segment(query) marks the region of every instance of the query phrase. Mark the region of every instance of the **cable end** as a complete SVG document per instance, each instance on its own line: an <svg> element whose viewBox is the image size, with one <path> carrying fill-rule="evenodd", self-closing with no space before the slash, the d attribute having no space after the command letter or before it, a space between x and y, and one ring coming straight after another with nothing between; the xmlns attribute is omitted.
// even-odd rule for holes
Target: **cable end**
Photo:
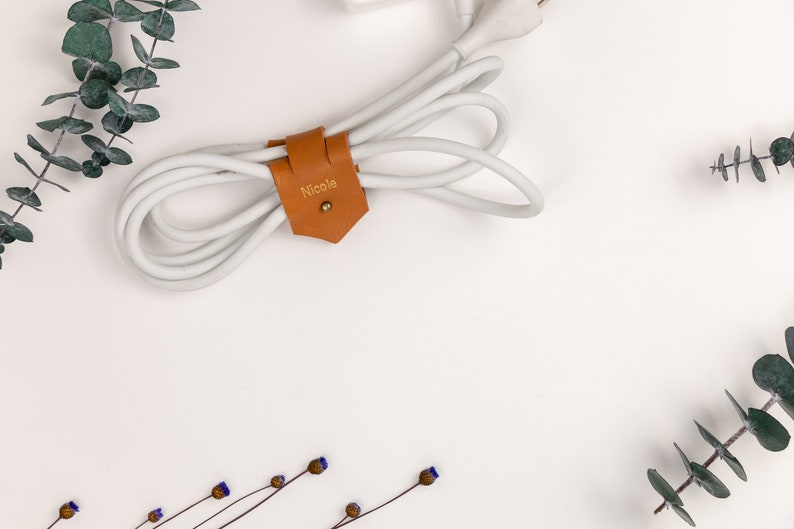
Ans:
<svg viewBox="0 0 794 529"><path fill-rule="evenodd" d="M480 48L490 43L505 40L509 40L522 37L528 34L542 23L540 8L536 0L487 0L470 30L465 33L453 44L464 59L468 57Z"/></svg>

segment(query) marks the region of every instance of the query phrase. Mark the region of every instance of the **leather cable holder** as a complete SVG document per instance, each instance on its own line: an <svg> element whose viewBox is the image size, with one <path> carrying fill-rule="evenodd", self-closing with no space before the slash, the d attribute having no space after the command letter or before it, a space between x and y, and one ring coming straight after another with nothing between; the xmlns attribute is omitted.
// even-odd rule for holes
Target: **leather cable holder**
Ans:
<svg viewBox="0 0 794 529"><path fill-rule="evenodd" d="M326 138L323 126L302 133L288 136L285 140L268 141L268 147L286 145L287 156L268 163L273 176L273 180L294 234L318 238L334 243L338 243L369 209L365 194L358 177L358 172L351 155L346 131Z"/></svg>

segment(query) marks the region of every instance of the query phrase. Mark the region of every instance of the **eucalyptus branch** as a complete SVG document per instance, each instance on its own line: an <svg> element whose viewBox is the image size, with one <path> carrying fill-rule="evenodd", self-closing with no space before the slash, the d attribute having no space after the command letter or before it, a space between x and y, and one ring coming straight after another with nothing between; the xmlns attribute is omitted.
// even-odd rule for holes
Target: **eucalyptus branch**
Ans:
<svg viewBox="0 0 794 529"><path fill-rule="evenodd" d="M121 84L125 86L124 93L132 92L131 98L126 100L114 91L109 93L109 111L102 119L103 129L111 135L106 142L95 136L83 135L83 141L93 152L91 160L83 161L83 173L88 177L95 178L102 175L103 167L111 163L125 165L132 163L132 157L121 149L112 146L116 139L120 138L131 143L124 135L136 123L146 123L159 119L160 115L157 109L150 105L135 104L142 90L158 88L158 78L153 69L171 69L179 67L179 63L173 60L154 56L159 41L171 41L175 31L174 18L168 11L187 11L199 9L198 5L188 0L167 0L163 2L150 2L143 0L136 0L160 7L156 11L138 14L143 31L153 38L148 51L137 37L131 35L133 50L143 66L129 69L120 78Z"/></svg>
<svg viewBox="0 0 794 529"><path fill-rule="evenodd" d="M46 162L42 170L38 174L20 154L14 153L16 161L22 165L32 174L36 181L32 188L14 187L6 189L9 198L19 203L11 216L0 211L0 255L4 250L4 244L9 244L15 241L32 242L33 238L32 232L23 224L16 222L16 218L26 206L40 212L41 201L36 192L42 183L49 183L68 193L67 188L47 179L46 176L53 164L76 173L81 168L74 160L56 156L67 133L90 130L93 126L89 122L75 119L74 116L82 101L80 91L72 93L63 93L48 97L42 105L47 105L61 99L73 97L74 101L67 116L53 120L37 123L39 127L45 130L54 131L60 129L55 145L51 150L47 149L30 134L26 137L28 146L39 153ZM105 26L104 31L93 29L94 34L109 42L109 31L115 21L112 17ZM99 63L92 61L85 73L85 78L90 80ZM70 31L73 38L80 30L76 24ZM64 52L68 53L66 39L69 39L69 32L64 42ZM108 63L112 52L112 48L107 58ZM70 8L70 16L75 8ZM0 269L3 262L0 258Z"/></svg>
<svg viewBox="0 0 794 529"><path fill-rule="evenodd" d="M47 176L53 165L72 172L80 172L88 178L99 178L108 164L127 165L133 162L131 156L123 150L111 145L118 136L128 141L123 135L136 123L152 122L161 116L154 106L135 103L141 90L157 87L157 76L151 70L155 68L177 68L180 64L170 59L153 57L158 43L161 39L171 41L176 29L171 12L199 10L199 6L191 0L132 0L155 7L146 13L124 0L81 0L69 8L68 19L76 23L67 32L62 45L62 52L73 57L72 68L81 85L77 91L56 94L46 98L43 105L48 105L63 99L74 98L69 114L62 117L37 123L38 127L49 132L59 131L54 147L49 150L31 135L27 135L27 144L47 162L41 171L37 171L18 153L14 153L15 160L29 171L36 181L31 187L11 187L6 190L7 196L18 204L11 215L0 210L0 255L5 251L5 245L18 241L33 242L33 233L16 219L25 207L41 212L41 198L36 194L42 183L48 183L68 192L66 187L49 180ZM142 31L153 38L148 53L135 36L131 36L135 54L144 63L144 67L135 67L123 73L120 65L111 60L113 53L113 43L109 31L114 23L119 22L140 22ZM91 159L82 163L58 154L67 133L82 135L82 142L92 150ZM86 133L93 129L92 122L74 117L81 106L94 111L108 106L109 110L102 119L102 128L111 135L107 142ZM124 92L134 92L129 102L118 94L115 87L120 82L127 87ZM108 20L104 25L97 21Z"/></svg>
<svg viewBox="0 0 794 529"><path fill-rule="evenodd" d="M788 447L791 436L784 426L768 412L775 404L780 404L784 411L794 419L794 368L783 356L770 354L761 358L754 364L752 373L755 383L762 389L770 393L771 397L762 408L745 410L726 389L726 394L743 424L724 444L695 420L700 435L715 451L701 464L691 461L675 442L674 447L680 456L688 476L676 490L654 469L648 469L647 474L652 486L662 497L664 501L654 510L654 514L658 514L665 508L670 508L689 524L695 526L694 521L684 509L680 494L692 484L696 484L717 498L727 498L731 492L708 468L718 459L722 459L741 480L748 480L745 471L738 459L727 449L746 433L753 434L765 450L781 451ZM794 326L785 331L786 346L790 357L794 362Z"/></svg>
<svg viewBox="0 0 794 529"><path fill-rule="evenodd" d="M728 182L729 178L728 169L733 167L736 181L739 182L739 169L741 165L749 164L752 171L757 180L761 182L766 182L766 174L762 163L761 162L765 160L771 160L776 171L780 173L779 167L784 165L790 162L794 167L794 133L789 137L780 137L773 141L769 148L769 154L764 156L756 156L753 151L752 140L750 140L750 147L749 158L742 160L741 148L737 145L734 150L732 163L726 164L726 158L724 153L721 153L716 161L710 167L713 175L716 171L720 173L724 181Z"/></svg>
<svg viewBox="0 0 794 529"><path fill-rule="evenodd" d="M726 449L732 445L748 431L748 427L744 425L726 441L721 445ZM716 460L720 458L720 450L715 449L711 456L702 463L702 467L706 468L710 467ZM675 492L679 494L695 482L695 478L690 475L679 487L675 489ZM760 409L765 412L766 412L778 401L774 396ZM667 506L667 502L663 502L654 510L654 514L658 514Z"/></svg>

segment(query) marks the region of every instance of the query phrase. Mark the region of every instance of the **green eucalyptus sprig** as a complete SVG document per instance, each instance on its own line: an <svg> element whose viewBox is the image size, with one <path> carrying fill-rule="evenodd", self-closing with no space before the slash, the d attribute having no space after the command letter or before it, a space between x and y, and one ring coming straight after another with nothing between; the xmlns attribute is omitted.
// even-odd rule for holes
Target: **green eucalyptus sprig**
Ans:
<svg viewBox="0 0 794 529"><path fill-rule="evenodd" d="M702 465L691 461L675 442L674 447L681 458L688 476L676 490L654 469L648 469L647 476L652 486L662 497L664 502L655 509L654 514L658 514L665 508L670 508L691 526L696 525L683 506L680 494L692 484L696 484L714 497L725 498L730 495L729 489L707 468L720 458L742 481L747 481L746 472L737 458L727 449L746 433L753 434L764 449L775 452L781 451L788 447L791 436L785 427L768 412L775 404L779 404L790 417L794 418L794 368L783 356L768 354L756 361L752 370L753 379L760 388L770 393L771 397L760 409L751 408L746 411L726 389L726 394L741 420L742 426L724 443L695 420L695 424L703 439L715 450ZM790 359L794 362L794 327L789 327L785 332L785 342Z"/></svg>
<svg viewBox="0 0 794 529"><path fill-rule="evenodd" d="M179 68L177 61L154 56L159 41L171 41L176 31L172 12L193 11L201 8L192 0L132 0L155 8L146 12L124 0L82 0L73 4L68 11L68 19L75 23L66 33L61 50L73 58L72 69L80 84L77 90L50 95L44 100L43 107L65 99L72 99L72 107L66 115L37 123L40 129L57 134L54 146L49 149L29 133L26 144L44 160L44 166L38 171L18 153L14 153L15 160L25 167L37 181L30 187L11 187L6 190L7 197L18 204L11 214L0 210L0 255L7 245L16 241L33 242L33 231L16 219L26 207L41 212L42 202L37 192L42 184L46 183L68 192L67 188L48 178L51 168L56 167L97 179L109 164L127 165L132 163L132 158L126 151L113 145L117 138L130 142L124 135L137 123L149 123L161 117L155 106L136 103L141 91L158 87L155 69ZM112 60L114 47L110 29L116 22L139 22L142 31L153 40L147 49L137 37L131 35L133 50L142 64L124 71L118 63ZM89 159L81 163L59 152L67 134L79 135L91 154ZM95 128L90 120L78 116L78 110L99 110L108 109L101 119L102 128L109 136L104 140L88 133ZM123 93L132 93L127 100L116 89L120 82L125 88Z"/></svg>
<svg viewBox="0 0 794 529"><path fill-rule="evenodd" d="M794 133L789 137L780 137L773 141L769 147L769 154L762 156L756 156L753 150L752 140L750 140L749 158L742 160L741 147L737 145L734 150L732 162L727 164L725 154L721 153L718 158L710 168L713 174L718 171L726 183L729 179L728 169L733 167L736 181L739 182L739 167L744 164L749 164L752 171L757 180L761 182L766 182L766 174L762 162L764 160L771 160L776 171L780 173L779 167L784 165L790 162L794 167Z"/></svg>

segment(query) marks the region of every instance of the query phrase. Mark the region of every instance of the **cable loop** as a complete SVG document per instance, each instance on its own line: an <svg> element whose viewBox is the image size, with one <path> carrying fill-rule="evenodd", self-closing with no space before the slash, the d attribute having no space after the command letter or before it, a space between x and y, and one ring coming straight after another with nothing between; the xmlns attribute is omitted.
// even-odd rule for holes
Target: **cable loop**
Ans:
<svg viewBox="0 0 794 529"><path fill-rule="evenodd" d="M507 141L510 123L508 112L498 99L480 92L498 77L504 67L500 58L488 57L466 64L460 64L457 52L453 48L411 80L348 118L325 129L328 136L348 130L352 157L358 165L380 155L407 152L430 152L444 154L460 160L446 168L412 175L368 171L364 166L359 173L360 184L367 189L411 190L456 206L505 217L533 217L543 209L543 198L537 187L519 171L497 156ZM286 156L284 146L266 148L260 145L226 145L166 158L149 166L133 179L122 196L116 219L116 240L123 256L148 282L160 287L175 290L194 290L214 283L238 267L286 218L267 162ZM261 196L257 202L221 222L196 229L181 226L171 220L164 210L165 201L182 193L207 186L251 181L261 182ZM444 138L411 136L437 119L456 109L468 106L478 107L489 111L496 119L496 129L488 145L479 147ZM519 204L505 204L452 188L455 184L483 169L487 168L513 186L525 200ZM141 233L148 226L159 236L159 244L172 243L173 249L166 255L144 248Z"/></svg>

